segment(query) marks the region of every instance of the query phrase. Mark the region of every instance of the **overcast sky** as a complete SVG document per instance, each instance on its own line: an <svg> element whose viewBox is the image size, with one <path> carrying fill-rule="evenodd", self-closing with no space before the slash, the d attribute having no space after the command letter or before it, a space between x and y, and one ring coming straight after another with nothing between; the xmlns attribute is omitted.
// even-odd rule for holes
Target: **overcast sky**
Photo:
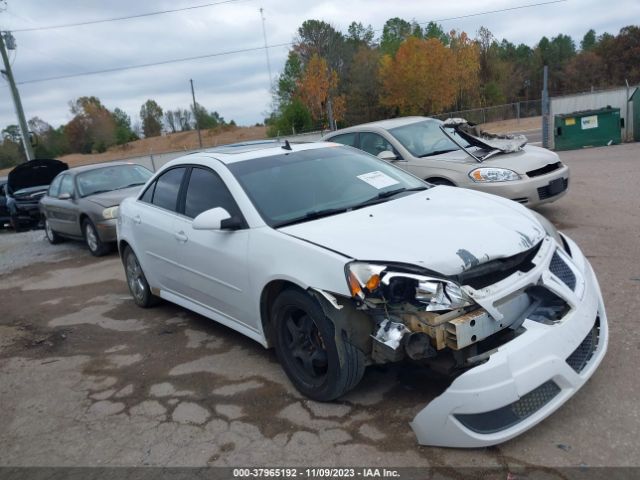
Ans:
<svg viewBox="0 0 640 480"><path fill-rule="evenodd" d="M387 19L396 17L424 22L535 3L546 0L522 0L515 2L503 0L459 0L452 2L417 0L338 0L324 1L300 0L235 0L230 3L173 13L70 28L14 33L18 50L10 52L17 83L43 78L264 46L259 7L265 9L267 42L273 45L292 41L300 24L307 19L321 19L344 31L352 20L381 29ZM190 100L189 78L194 80L198 102L243 126L263 121L271 100L265 50L249 52L137 69L18 85L27 118L38 116L56 127L70 120L69 101L80 96L97 95L110 110L119 107L129 113L136 123L141 104L149 98L155 99L165 110L188 107ZM543 34L550 37L562 33L571 35L577 44L588 29L616 34L619 29L640 19L640 1L636 0L568 0L560 3L441 22L446 31L453 29L463 30L474 36L480 26L488 27L497 38L534 46ZM0 13L0 29L8 30L74 23L212 3L217 0L112 0L108 1L60 0L53 2L30 0L7 0L6 9ZM0 128L17 122L9 90L4 81L0 87ZM273 77L280 72L286 59L288 47L269 48Z"/></svg>

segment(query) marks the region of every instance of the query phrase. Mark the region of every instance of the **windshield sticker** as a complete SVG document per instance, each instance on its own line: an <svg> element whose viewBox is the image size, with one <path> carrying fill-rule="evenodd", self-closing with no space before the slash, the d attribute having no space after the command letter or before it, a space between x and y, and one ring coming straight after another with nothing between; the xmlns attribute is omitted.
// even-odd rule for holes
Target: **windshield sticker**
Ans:
<svg viewBox="0 0 640 480"><path fill-rule="evenodd" d="M379 171L375 171L356 176L356 177L377 189L382 189L392 185L398 184L399 182L391 177Z"/></svg>

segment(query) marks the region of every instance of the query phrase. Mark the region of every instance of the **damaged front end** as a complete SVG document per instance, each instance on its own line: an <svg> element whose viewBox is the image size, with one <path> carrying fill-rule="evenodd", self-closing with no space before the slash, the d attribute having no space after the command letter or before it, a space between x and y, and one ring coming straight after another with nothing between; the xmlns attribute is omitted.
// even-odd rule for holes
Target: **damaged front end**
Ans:
<svg viewBox="0 0 640 480"><path fill-rule="evenodd" d="M448 389L419 412L411 424L420 444L459 447L487 446L502 442L527 430L557 409L588 379L604 356L608 337L606 317L598 284L589 264L575 244L564 235L560 242L548 235L542 241L513 257L474 266L454 277L440 275L416 266L392 263L355 261L346 265L345 271L355 310L371 318L370 362L378 364L406 360L418 362L454 378ZM582 362L578 371L574 363Z"/></svg>

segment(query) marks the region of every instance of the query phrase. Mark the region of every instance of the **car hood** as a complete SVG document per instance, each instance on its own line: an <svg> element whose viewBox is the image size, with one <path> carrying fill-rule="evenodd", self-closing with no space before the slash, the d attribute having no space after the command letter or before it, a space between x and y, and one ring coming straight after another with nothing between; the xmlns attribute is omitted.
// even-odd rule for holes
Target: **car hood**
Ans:
<svg viewBox="0 0 640 480"><path fill-rule="evenodd" d="M544 148L530 145L526 145L522 150L510 153L502 153L494 155L481 163L478 162L462 150L458 150L438 155L432 156L426 158L433 159L439 159L451 162L468 164L473 167L482 166L506 168L514 171L519 174L524 174L529 171L541 168L547 165L559 162L560 160L557 154ZM473 153L477 149L473 147L470 149Z"/></svg>
<svg viewBox="0 0 640 480"><path fill-rule="evenodd" d="M416 265L446 275L456 275L481 263L518 254L531 248L545 237L546 233L540 224L526 208L516 203L496 196L454 187L438 186L428 190L362 209L278 229L282 232L338 252L348 257L359 260L383 262L395 262Z"/></svg>
<svg viewBox="0 0 640 480"><path fill-rule="evenodd" d="M68 169L68 165L64 162L53 159L36 159L21 164L17 166L8 174L7 183L12 193L23 189L38 186L48 186L55 177L61 172Z"/></svg>
<svg viewBox="0 0 640 480"><path fill-rule="evenodd" d="M137 193L141 190L142 186L136 186L129 188L96 194L84 197L84 199L92 202L106 208L119 205L121 201L128 197L137 195Z"/></svg>

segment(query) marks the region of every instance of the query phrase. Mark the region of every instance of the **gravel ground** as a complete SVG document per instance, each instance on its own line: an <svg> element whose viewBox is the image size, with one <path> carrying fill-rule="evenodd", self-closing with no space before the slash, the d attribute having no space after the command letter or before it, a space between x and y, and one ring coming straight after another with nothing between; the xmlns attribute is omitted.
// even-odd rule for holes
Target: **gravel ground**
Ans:
<svg viewBox="0 0 640 480"><path fill-rule="evenodd" d="M38 262L56 262L71 258L75 254L80 250L85 248L83 243L71 241L66 242L56 245L52 245L47 241L43 230L33 230L17 233L10 230L0 230L0 275L11 271Z"/></svg>
<svg viewBox="0 0 640 480"><path fill-rule="evenodd" d="M570 193L556 203L538 209L579 244L598 274L609 318L610 342L606 358L589 382L564 406L530 431L497 447L465 450L419 447L407 423L442 387L422 373L403 367L368 368L362 383L341 400L323 405L302 397L288 382L271 351L216 323L166 302L153 309L137 309L128 292L121 263L116 254L96 259L78 242L49 246L41 231L0 235L0 272L15 271L1 281L0 359L0 466L285 466L433 466L446 468L446 478L466 478L464 467L498 467L506 473L496 478L512 478L506 472L524 468L527 478L570 478L564 467L607 466L640 466L640 405L636 399L640 388L640 332L636 316L640 308L640 168L640 144L561 153L572 172Z"/></svg>

